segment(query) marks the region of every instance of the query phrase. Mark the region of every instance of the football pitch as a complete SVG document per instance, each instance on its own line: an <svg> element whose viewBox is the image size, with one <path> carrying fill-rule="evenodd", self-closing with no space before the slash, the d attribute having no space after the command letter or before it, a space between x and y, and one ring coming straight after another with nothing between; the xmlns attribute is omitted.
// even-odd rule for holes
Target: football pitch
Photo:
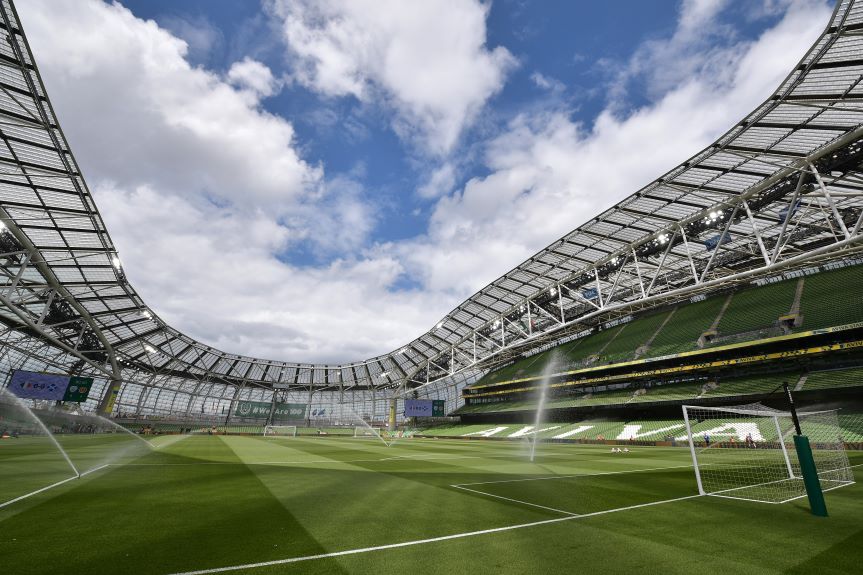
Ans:
<svg viewBox="0 0 863 575"><path fill-rule="evenodd" d="M686 573L859 573L863 555L863 486L857 484L826 493L830 518L811 517L805 499L777 505L698 496L689 454L685 448L633 447L630 453L612 453L607 445L539 444L535 462L529 462L527 443L483 441L404 439L388 447L374 439L310 437L270 438L243 436L166 436L149 439L154 448L129 435L83 436L59 438L84 476L63 482L70 474L55 452L26 438L0 441L0 501L8 501L42 486L58 485L0 508L0 573L7 575L46 574L132 574L224 573L267 575L282 573ZM863 465L863 454L850 452L852 465ZM863 480L863 467L855 467L857 481Z"/></svg>

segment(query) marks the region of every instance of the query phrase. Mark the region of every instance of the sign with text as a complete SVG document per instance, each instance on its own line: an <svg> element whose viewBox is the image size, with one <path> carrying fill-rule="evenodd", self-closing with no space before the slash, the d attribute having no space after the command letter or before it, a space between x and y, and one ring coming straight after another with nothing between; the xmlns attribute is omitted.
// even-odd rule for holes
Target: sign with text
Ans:
<svg viewBox="0 0 863 575"><path fill-rule="evenodd" d="M428 417L432 416L432 400L405 399L404 406L404 415L407 417Z"/></svg>
<svg viewBox="0 0 863 575"><path fill-rule="evenodd" d="M404 413L405 417L441 417L445 415L445 404L444 400L430 400L406 399Z"/></svg>
<svg viewBox="0 0 863 575"><path fill-rule="evenodd" d="M86 401L93 383L93 378L73 376L69 378L69 382L62 399L63 401L80 402Z"/></svg>
<svg viewBox="0 0 863 575"><path fill-rule="evenodd" d="M93 382L93 378L72 376L61 374L52 374L19 370L14 370L11 381L8 387L18 397L29 399L82 402L86 400Z"/></svg>
<svg viewBox="0 0 863 575"><path fill-rule="evenodd" d="M432 404L432 415L435 417L441 417L445 416L445 400L433 400Z"/></svg>
<svg viewBox="0 0 863 575"><path fill-rule="evenodd" d="M285 403L277 402L274 407L271 402L244 401L238 401L234 414L237 417L251 419L267 419L272 409L272 421L284 421L304 419L306 414L307 404L301 404Z"/></svg>

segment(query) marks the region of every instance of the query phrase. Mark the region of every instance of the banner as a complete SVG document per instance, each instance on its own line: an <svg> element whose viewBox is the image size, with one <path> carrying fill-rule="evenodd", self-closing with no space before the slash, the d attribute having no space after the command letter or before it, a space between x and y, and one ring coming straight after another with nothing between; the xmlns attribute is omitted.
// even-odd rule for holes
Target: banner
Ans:
<svg viewBox="0 0 863 575"><path fill-rule="evenodd" d="M428 400L406 399L404 406L404 415L407 417L441 417L445 416L445 400Z"/></svg>
<svg viewBox="0 0 863 575"><path fill-rule="evenodd" d="M284 421L305 419L307 404L298 404L277 402L274 409L272 403L268 402L246 401L238 401L234 414L237 417L251 419L267 419L272 409L272 421Z"/></svg>
<svg viewBox="0 0 863 575"><path fill-rule="evenodd" d="M108 388L102 398L98 411L104 415L109 415L112 413L122 385L120 381L115 380L110 382Z"/></svg>
<svg viewBox="0 0 863 575"><path fill-rule="evenodd" d="M93 378L80 377L74 376L69 379L68 386L62 399L63 401L80 402L86 401L93 383Z"/></svg>
<svg viewBox="0 0 863 575"><path fill-rule="evenodd" d="M720 245L732 242L732 238L730 232L727 232L723 234L718 234L709 238L705 239L703 243L708 251L710 251L714 249Z"/></svg>
<svg viewBox="0 0 863 575"><path fill-rule="evenodd" d="M8 389L20 398L60 401L70 401L81 402L86 400L93 382L93 378L73 377L62 374L53 374L14 370Z"/></svg>
<svg viewBox="0 0 863 575"><path fill-rule="evenodd" d="M62 400L69 383L69 376L63 375L40 373L15 370L8 388L18 397L31 399L54 400Z"/></svg>
<svg viewBox="0 0 863 575"><path fill-rule="evenodd" d="M445 400L433 400L432 413L433 417L441 417L445 416Z"/></svg>
<svg viewBox="0 0 863 575"><path fill-rule="evenodd" d="M429 417L433 415L433 401L431 400L405 399L404 406L404 413L405 417Z"/></svg>

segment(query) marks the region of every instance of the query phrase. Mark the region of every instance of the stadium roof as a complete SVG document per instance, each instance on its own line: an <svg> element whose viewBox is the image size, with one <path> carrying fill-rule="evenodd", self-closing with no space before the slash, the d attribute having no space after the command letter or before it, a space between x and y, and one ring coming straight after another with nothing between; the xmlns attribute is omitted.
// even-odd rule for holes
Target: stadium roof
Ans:
<svg viewBox="0 0 863 575"><path fill-rule="evenodd" d="M860 247L863 212L863 85L863 9L857 2L841 1L822 35L772 96L710 146L520 264L460 304L424 334L390 353L344 365L303 364L254 358L221 351L190 338L162 321L127 281L122 263L57 120L13 5L3 0L0 11L7 41L0 45L0 190L0 267L7 281L0 295L0 318L10 329L34 336L58 353L52 360L60 368L102 372L108 378L140 381L147 377L166 376L234 384L382 388L419 386L467 370L484 368L613 315L672 300L827 257L838 257ZM607 171L622 159L608 157ZM643 142L645 151L663 142Z"/></svg>

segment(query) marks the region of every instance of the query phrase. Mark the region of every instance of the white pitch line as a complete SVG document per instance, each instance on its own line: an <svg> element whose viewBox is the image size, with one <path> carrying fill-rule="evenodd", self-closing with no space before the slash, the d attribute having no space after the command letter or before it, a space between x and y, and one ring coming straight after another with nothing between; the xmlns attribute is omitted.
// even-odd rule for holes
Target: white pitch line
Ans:
<svg viewBox="0 0 863 575"><path fill-rule="evenodd" d="M2 503L0 503L0 509L22 500L43 492L71 481L103 469L114 464L104 464L97 467L83 472L76 476L70 477L34 491Z"/></svg>
<svg viewBox="0 0 863 575"><path fill-rule="evenodd" d="M73 476L66 479L57 482L42 488L26 494L5 502L0 503L0 508L2 508L22 500L56 487L73 480L78 479L78 476Z"/></svg>
<svg viewBox="0 0 863 575"><path fill-rule="evenodd" d="M163 448L169 446L173 445L191 436L192 435L186 434L180 434L175 436L157 444L147 441L154 450L158 450Z"/></svg>
<svg viewBox="0 0 863 575"><path fill-rule="evenodd" d="M175 573L170 575L206 575L255 568L289 564L327 558L338 557L406 547L451 540L509 531L587 518L595 516L685 500L700 497L698 494L676 498L658 501L579 515L573 515L533 522L488 529L460 533L430 538L390 544L305 556L223 567Z"/></svg>
<svg viewBox="0 0 863 575"><path fill-rule="evenodd" d="M451 487L470 492L494 498L508 501L520 504L543 509L567 515L574 516L580 515L575 513L559 509L519 500L498 495L457 485L451 485Z"/></svg>
<svg viewBox="0 0 863 575"><path fill-rule="evenodd" d="M86 471L83 472L79 475L82 477L100 470L108 467L113 464L107 463L102 465Z"/></svg>
<svg viewBox="0 0 863 575"><path fill-rule="evenodd" d="M409 459L405 457L396 456L396 457L366 459L348 460L338 460L328 459L306 460L272 461L238 462L196 462L174 463L134 463L112 464L110 465L127 466L187 466L210 465L288 465L311 464L345 464L369 462L396 461L396 460L407 461L418 461L476 459L481 459L485 457L481 456L454 456L424 457L420 459Z"/></svg>

